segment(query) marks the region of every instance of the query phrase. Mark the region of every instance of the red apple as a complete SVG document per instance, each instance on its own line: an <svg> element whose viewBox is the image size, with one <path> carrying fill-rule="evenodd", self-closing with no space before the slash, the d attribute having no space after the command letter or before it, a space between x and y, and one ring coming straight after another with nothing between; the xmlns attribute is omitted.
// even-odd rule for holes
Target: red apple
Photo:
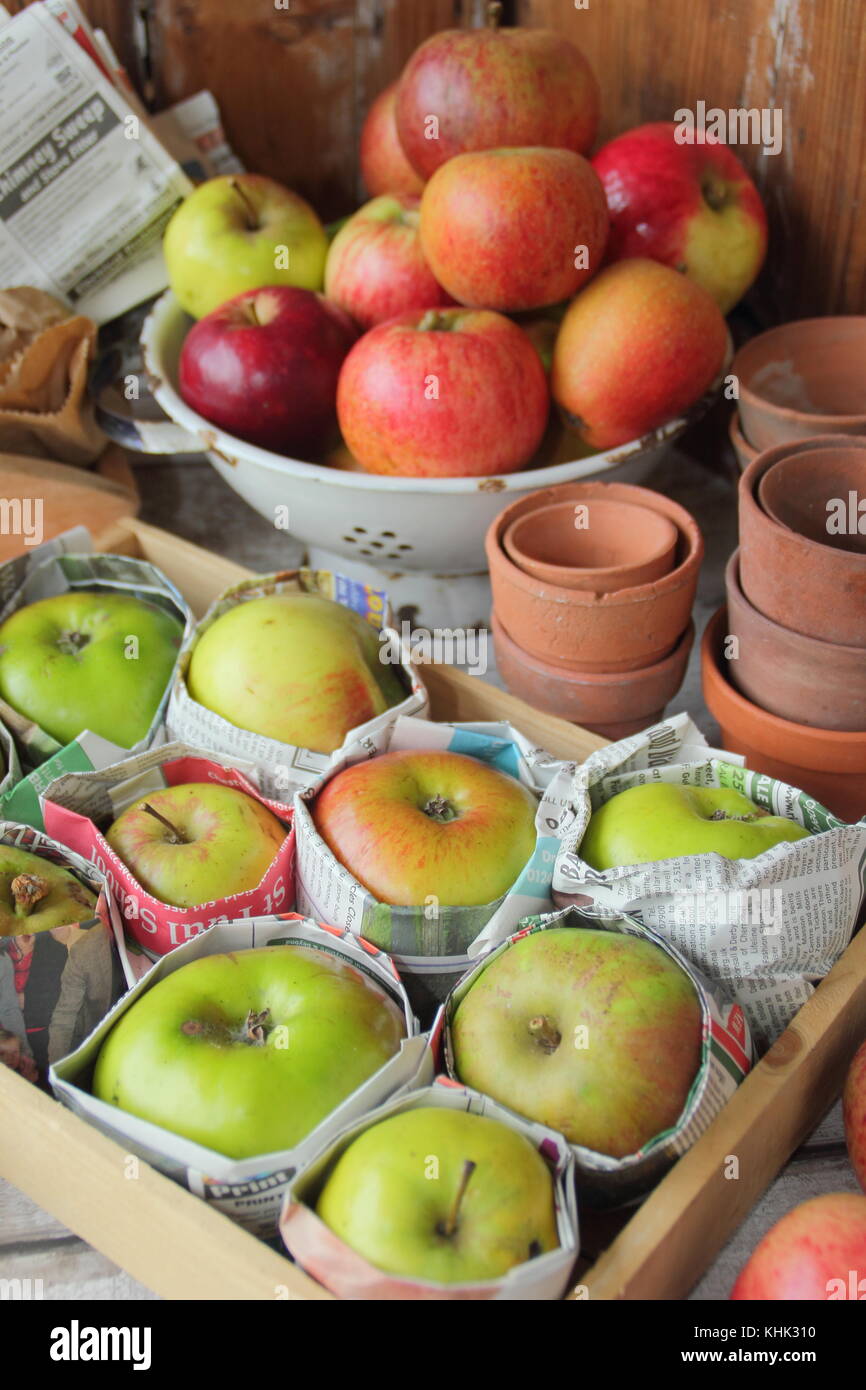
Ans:
<svg viewBox="0 0 866 1390"><path fill-rule="evenodd" d="M600 99L595 75L581 52L558 32L537 28L498 28L493 25L480 31L446 30L430 37L412 54L399 81L396 102L397 131L410 163L425 179L454 155L503 146L547 146L583 153L591 149L598 126Z"/></svg>
<svg viewBox="0 0 866 1390"><path fill-rule="evenodd" d="M565 316L554 348L551 389L569 424L594 450L611 448L641 437L680 414L704 393L722 368L727 344L726 322L711 295L685 276L650 259L630 259L605 268L571 304Z"/></svg>
<svg viewBox="0 0 866 1390"><path fill-rule="evenodd" d="M850 1160L862 1188L866 1191L866 1041L855 1055L848 1073L843 1094L843 1111L846 1141Z"/></svg>
<svg viewBox="0 0 866 1390"><path fill-rule="evenodd" d="M363 125L360 140L360 168L364 183L372 198L385 193L419 195L425 182L411 166L400 143L395 122L395 99L398 85L396 81L383 90L376 98L369 109Z"/></svg>
<svg viewBox="0 0 866 1390"><path fill-rule="evenodd" d="M454 303L437 282L424 257L419 234L419 199L405 195L387 194L374 199L349 218L337 234L330 248L325 273L325 293L343 308L365 329L412 309L435 307Z"/></svg>
<svg viewBox="0 0 866 1390"><path fill-rule="evenodd" d="M465 477L511 472L529 462L545 431L549 408L549 392L540 358L526 334L510 320L494 312L449 308L406 313L369 331L351 350L340 375L336 400L340 426L349 450L367 472L416 477Z"/></svg>
<svg viewBox="0 0 866 1390"><path fill-rule="evenodd" d="M447 751L402 751L387 753L346 768L327 782L313 804L312 815L316 828L337 859L379 902L403 905L423 905L428 897L435 896L441 905L477 905L495 901L513 885L534 850L536 801L531 792L515 779L472 757Z"/></svg>
<svg viewBox="0 0 866 1390"><path fill-rule="evenodd" d="M866 1299L866 1197L848 1193L833 1193L814 1198L796 1207L773 1226L758 1245L737 1279L729 1297L738 1301L825 1301Z"/></svg>
<svg viewBox="0 0 866 1390"><path fill-rule="evenodd" d="M343 361L357 336L357 329L343 310L316 292L283 286L269 286L239 294L207 315L192 328L184 342L179 363L179 391L189 407L236 437L277 452L308 458L325 445L334 428L337 381Z"/></svg>
<svg viewBox="0 0 866 1390"><path fill-rule="evenodd" d="M754 282L764 260L767 243L767 219L760 195L739 159L727 146L708 136L705 143L681 144L675 139L677 128L672 122L656 122L628 131L606 144L592 160L606 193L612 222L606 257L611 261L627 257L650 257L685 273L711 294L725 314L732 308Z"/></svg>
<svg viewBox="0 0 866 1390"><path fill-rule="evenodd" d="M608 215L603 189L590 164L580 155L567 150L539 148L505 148L459 155L437 171L426 185L421 204L421 239L424 253L437 280L456 300L469 305L513 312L543 307L571 297L601 266L608 228Z"/></svg>

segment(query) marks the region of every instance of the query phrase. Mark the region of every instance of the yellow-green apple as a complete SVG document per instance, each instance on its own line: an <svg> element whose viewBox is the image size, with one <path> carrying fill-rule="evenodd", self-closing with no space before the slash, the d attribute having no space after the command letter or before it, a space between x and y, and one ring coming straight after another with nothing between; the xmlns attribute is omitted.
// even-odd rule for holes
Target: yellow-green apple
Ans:
<svg viewBox="0 0 866 1390"><path fill-rule="evenodd" d="M443 306L454 302L437 282L421 250L419 200L408 195L386 194L372 200L346 221L331 244L325 270L325 288L327 296L345 309L364 330L413 309Z"/></svg>
<svg viewBox="0 0 866 1390"><path fill-rule="evenodd" d="M723 315L708 292L679 272L647 258L634 258L606 267L574 300L565 315L554 349L550 388L568 423L588 445L598 450L615 447L651 432L698 401L722 369L727 345L727 331Z"/></svg>
<svg viewBox="0 0 866 1390"><path fill-rule="evenodd" d="M92 1092L101 1100L236 1160L289 1149L306 1137L323 1119L398 1052L405 1029L400 1011L379 987L348 963L308 947L285 944L201 957L169 974L135 1000L110 1031L98 1054Z"/></svg>
<svg viewBox="0 0 866 1390"><path fill-rule="evenodd" d="M338 384L337 409L342 434L351 453L366 472L419 477L466 477L512 472L530 462L547 425L550 398L545 374L536 350L521 329L504 316L492 312L447 308L404 314L367 332L346 357Z"/></svg>
<svg viewBox="0 0 866 1390"><path fill-rule="evenodd" d="M356 1137L338 1158L319 1195L315 1210L325 1224L377 1269L403 1277L449 1284L498 1279L511 1269L558 1246L553 1184L545 1161L526 1137L496 1119L447 1108L418 1106L379 1121ZM437 1158L435 1177L430 1177L429 1155Z"/></svg>
<svg viewBox="0 0 866 1390"><path fill-rule="evenodd" d="M44 931L93 917L97 897L78 880L70 870L43 857L10 845L0 845L0 938Z"/></svg>
<svg viewBox="0 0 866 1390"><path fill-rule="evenodd" d="M677 1124L701 1061L702 1011L694 985L681 967L656 944L640 937L590 929L553 927L518 939L482 970L457 1007L451 1028L455 1067L459 1079L519 1113L559 1131L571 1142L617 1158L635 1152L659 1133Z"/></svg>
<svg viewBox="0 0 866 1390"><path fill-rule="evenodd" d="M778 843L805 839L810 832L791 819L766 812L743 794L731 788L700 787L659 782L632 787L613 796L592 814L580 846L579 855L595 869L602 870L627 865L653 862L678 857L713 852L732 860L756 857Z"/></svg>
<svg viewBox="0 0 866 1390"><path fill-rule="evenodd" d="M424 181L410 165L398 137L395 116L395 99L398 85L396 80L383 90L374 100L367 113L361 132L359 154L360 169L364 184L372 198L387 193L418 196L423 188Z"/></svg>
<svg viewBox="0 0 866 1390"><path fill-rule="evenodd" d="M580 50L559 32L537 28L499 28L491 5L492 24L481 30L445 30L428 38L409 59L398 83L396 114L398 135L411 164L425 179L449 159L466 152L505 146L538 145L586 153L594 142L599 118L600 96L594 73Z"/></svg>
<svg viewBox="0 0 866 1390"><path fill-rule="evenodd" d="M673 122L654 122L626 132L604 145L591 160L606 191L612 225L606 253L608 261L637 256L653 258L683 273L707 290L726 314L752 285L763 263L767 244L767 219L759 193L739 159L728 147L709 135L704 143L678 143Z"/></svg>
<svg viewBox="0 0 866 1390"><path fill-rule="evenodd" d="M0 697L19 713L35 722L56 740L64 745L86 729L127 749L145 737L164 694L176 660L183 632L181 621L160 607L119 592L72 589L63 594L39 600L17 610L0 626Z"/></svg>
<svg viewBox="0 0 866 1390"><path fill-rule="evenodd" d="M731 1301L830 1301L866 1299L866 1196L849 1193L830 1193L813 1198L797 1206L778 1221L762 1239L739 1275L730 1294Z"/></svg>
<svg viewBox="0 0 866 1390"><path fill-rule="evenodd" d="M179 363L179 389L186 403L203 417L233 435L267 449L308 459L325 448L336 434L336 390L341 365L359 333L345 311L318 292L281 285L272 285L239 294L200 319L184 340Z"/></svg>
<svg viewBox="0 0 866 1390"><path fill-rule="evenodd" d="M160 901L180 908L190 908L258 887L286 837L287 830L269 809L241 790L215 783L185 783L154 791L132 803L109 827L104 837L143 888Z"/></svg>
<svg viewBox="0 0 866 1390"><path fill-rule="evenodd" d="M864 1042L853 1059L847 1076L843 1094L843 1111L846 1142L850 1160L862 1188L866 1191L866 1042Z"/></svg>
<svg viewBox="0 0 866 1390"><path fill-rule="evenodd" d="M177 209L166 228L163 247L170 285L183 309L197 319L244 291L277 284L321 290L328 244L325 230L313 209L298 195L269 178L256 174L219 175L198 186Z"/></svg>
<svg viewBox="0 0 866 1390"><path fill-rule="evenodd" d="M421 241L424 254L438 282L460 303L514 313L554 304L575 294L601 267L608 229L607 205L601 183L588 161L570 150L530 147L491 149L457 156L438 169L426 185L421 199Z"/></svg>
<svg viewBox="0 0 866 1390"><path fill-rule="evenodd" d="M202 633L193 649L186 681L192 698L237 726L284 743L329 754L341 746L348 732L401 702L406 693L392 668L380 660L380 639L376 629L349 608L321 596L299 592L268 595L237 604L225 611Z"/></svg>
<svg viewBox="0 0 866 1390"><path fill-rule="evenodd" d="M399 750L347 767L326 783L313 802L312 815L317 830L334 855L379 902L400 905L422 905L428 897L436 897L441 905L479 905L497 900L513 885L534 850L536 800L519 781L472 757L448 751Z"/></svg>

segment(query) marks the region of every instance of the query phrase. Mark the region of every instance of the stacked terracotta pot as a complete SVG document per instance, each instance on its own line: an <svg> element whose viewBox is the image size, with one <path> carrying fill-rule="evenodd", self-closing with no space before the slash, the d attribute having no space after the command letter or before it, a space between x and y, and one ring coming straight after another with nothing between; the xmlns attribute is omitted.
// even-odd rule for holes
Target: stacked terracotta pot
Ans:
<svg viewBox="0 0 866 1390"><path fill-rule="evenodd" d="M745 754L749 766L801 787L846 820L866 815L866 438L833 434L778 445L759 454L743 473L739 493L740 548L731 557L726 572L727 610L719 610L708 629L702 652L706 703L722 727L724 746Z"/></svg>
<svg viewBox="0 0 866 1390"><path fill-rule="evenodd" d="M694 636L691 616L704 542L695 520L680 505L649 489L622 484L591 482L558 485L523 497L504 510L489 528L485 543L494 600L492 623L499 672L509 690L535 707L580 724L610 738L623 737L656 721L681 685Z"/></svg>

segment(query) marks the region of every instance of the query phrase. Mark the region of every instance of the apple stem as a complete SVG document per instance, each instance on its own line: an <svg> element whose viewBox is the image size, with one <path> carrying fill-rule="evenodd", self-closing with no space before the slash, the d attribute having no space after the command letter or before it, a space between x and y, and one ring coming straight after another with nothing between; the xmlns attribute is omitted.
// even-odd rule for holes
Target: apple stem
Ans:
<svg viewBox="0 0 866 1390"><path fill-rule="evenodd" d="M501 0L492 0L487 6L486 15L486 26L490 29L496 30L499 27L502 16L502 5Z"/></svg>
<svg viewBox="0 0 866 1390"><path fill-rule="evenodd" d="M36 904L44 899L50 893L50 883L46 878L33 874L23 873L14 877L11 883L11 890L15 904L14 912L17 917L28 917Z"/></svg>
<svg viewBox="0 0 866 1390"><path fill-rule="evenodd" d="M529 1031L542 1050L548 1053L554 1053L561 1043L561 1034L549 1018L543 1015L532 1018L529 1023Z"/></svg>
<svg viewBox="0 0 866 1390"><path fill-rule="evenodd" d="M435 795L422 808L425 815L438 822L446 823L457 818L457 812L451 803L445 798L440 795Z"/></svg>
<svg viewBox="0 0 866 1390"><path fill-rule="evenodd" d="M723 808L717 808L708 819L712 821L735 821L745 823L749 823L763 818L769 813L758 807L755 812L742 815L728 814Z"/></svg>
<svg viewBox="0 0 866 1390"><path fill-rule="evenodd" d="M57 639L56 646L65 655L76 655L88 645L90 639L86 634L75 631L62 632Z"/></svg>
<svg viewBox="0 0 866 1390"><path fill-rule="evenodd" d="M264 1026L270 1012L268 1007L257 1013L250 1009L245 1022L245 1040L249 1045L264 1046L266 1035Z"/></svg>
<svg viewBox="0 0 866 1390"><path fill-rule="evenodd" d="M230 181L230 185L243 202L247 218L247 227L249 231L258 230L260 226L259 216L249 197L244 191L237 179L233 178Z"/></svg>
<svg viewBox="0 0 866 1390"><path fill-rule="evenodd" d="M448 1215L441 1229L444 1236L448 1238L453 1237L457 1230L460 1207L470 1180L477 1166L475 1162L467 1159L464 1163L458 1187Z"/></svg>
<svg viewBox="0 0 866 1390"><path fill-rule="evenodd" d="M451 321L437 309L431 308L425 312L417 326L418 331L448 331L451 326Z"/></svg>
<svg viewBox="0 0 866 1390"><path fill-rule="evenodd" d="M149 803L144 803L141 809L149 814L160 822L170 833L171 838L169 842L175 844L185 844L187 842L179 830L165 817Z"/></svg>
<svg viewBox="0 0 866 1390"><path fill-rule="evenodd" d="M715 211L719 211L726 206L727 200L727 194L724 184L709 181L703 185L702 190L704 199L710 208Z"/></svg>

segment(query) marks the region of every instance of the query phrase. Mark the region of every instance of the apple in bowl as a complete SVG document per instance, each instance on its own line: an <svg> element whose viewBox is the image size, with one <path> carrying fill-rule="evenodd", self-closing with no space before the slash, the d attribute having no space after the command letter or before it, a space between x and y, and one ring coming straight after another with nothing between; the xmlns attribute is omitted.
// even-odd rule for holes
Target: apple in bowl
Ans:
<svg viewBox="0 0 866 1390"><path fill-rule="evenodd" d="M443 306L454 302L434 277L421 248L419 198L388 192L364 205L343 224L331 244L325 269L325 291L329 298L343 308L364 330L411 310Z"/></svg>

